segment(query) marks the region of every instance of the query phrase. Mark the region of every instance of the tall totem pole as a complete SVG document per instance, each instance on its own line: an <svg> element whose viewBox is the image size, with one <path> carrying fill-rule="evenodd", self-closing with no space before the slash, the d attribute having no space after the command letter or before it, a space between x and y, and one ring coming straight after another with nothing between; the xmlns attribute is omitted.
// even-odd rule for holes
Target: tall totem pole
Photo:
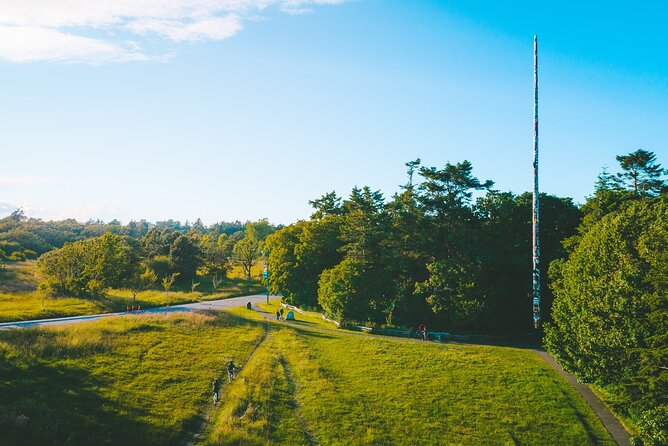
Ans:
<svg viewBox="0 0 668 446"><path fill-rule="evenodd" d="M540 306L541 295L540 278L540 252L539 229L539 197L538 174L538 51L537 36L534 36L534 141L533 174L534 184L533 195L532 218L533 247L532 254L532 301L534 328L539 329L541 319Z"/></svg>

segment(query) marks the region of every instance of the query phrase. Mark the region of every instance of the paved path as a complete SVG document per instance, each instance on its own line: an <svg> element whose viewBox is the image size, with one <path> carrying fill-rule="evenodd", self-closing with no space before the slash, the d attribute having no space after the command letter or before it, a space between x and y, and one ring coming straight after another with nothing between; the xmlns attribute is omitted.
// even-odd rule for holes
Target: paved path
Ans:
<svg viewBox="0 0 668 446"><path fill-rule="evenodd" d="M585 384L578 382L575 376L565 371L547 352L540 350L535 350L537 354L543 358L548 363L576 389L593 410L618 445L623 446L630 446L630 435L624 428L619 421L608 409L593 391Z"/></svg>
<svg viewBox="0 0 668 446"><path fill-rule="evenodd" d="M142 310L140 314L161 313L183 311L218 310L242 306L249 302L253 304L261 303L266 301L266 294L254 294L245 296L216 300L162 307ZM0 330L4 330L35 327L42 326L67 325L94 320L107 317L118 316L128 316L132 315L125 312L119 312L117 313L107 313L60 318L0 323Z"/></svg>

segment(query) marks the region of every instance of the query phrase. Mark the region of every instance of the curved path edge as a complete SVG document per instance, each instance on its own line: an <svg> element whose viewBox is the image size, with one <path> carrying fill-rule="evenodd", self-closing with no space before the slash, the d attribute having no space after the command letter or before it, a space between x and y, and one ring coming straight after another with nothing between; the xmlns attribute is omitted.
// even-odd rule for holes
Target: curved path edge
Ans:
<svg viewBox="0 0 668 446"><path fill-rule="evenodd" d="M578 382L574 375L564 370L548 352L541 350L533 350L574 387L587 403L600 420L615 442L621 446L630 446L630 435L615 416L592 390L585 384Z"/></svg>
<svg viewBox="0 0 668 446"><path fill-rule="evenodd" d="M160 307L141 310L140 314L162 313L184 311L195 311L218 310L242 306L249 302L255 304L265 302L266 298L266 294L255 294L250 295L214 300L169 306ZM115 313L105 313L67 317L36 320L31 320L8 322L0 323L0 331L5 330L36 327L43 326L66 325L116 316L134 316L138 313L117 312ZM278 296L270 296L270 298L274 298Z"/></svg>

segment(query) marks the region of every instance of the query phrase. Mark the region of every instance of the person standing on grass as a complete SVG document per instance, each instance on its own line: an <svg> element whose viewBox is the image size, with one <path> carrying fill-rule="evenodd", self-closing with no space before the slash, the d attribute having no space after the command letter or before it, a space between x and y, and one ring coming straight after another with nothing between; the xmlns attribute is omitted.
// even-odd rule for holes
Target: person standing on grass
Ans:
<svg viewBox="0 0 668 446"><path fill-rule="evenodd" d="M418 326L418 330L422 335L422 339L425 341L427 341L427 329L425 324L421 324Z"/></svg>
<svg viewBox="0 0 668 446"><path fill-rule="evenodd" d="M277 309L276 314L276 319L279 320L280 320L280 316L281 316L279 311Z"/></svg>
<svg viewBox="0 0 668 446"><path fill-rule="evenodd" d="M219 398L220 382L218 378L215 378L213 382L213 401L216 406L218 404Z"/></svg>
<svg viewBox="0 0 668 446"><path fill-rule="evenodd" d="M228 376L229 383L230 381L231 383L234 378L235 374L235 370L236 366L234 365L233 360L230 360L227 366Z"/></svg>
<svg viewBox="0 0 668 446"><path fill-rule="evenodd" d="M281 307L279 311L280 315L280 319L282 320L283 319L283 315L284 311L282 307Z"/></svg>

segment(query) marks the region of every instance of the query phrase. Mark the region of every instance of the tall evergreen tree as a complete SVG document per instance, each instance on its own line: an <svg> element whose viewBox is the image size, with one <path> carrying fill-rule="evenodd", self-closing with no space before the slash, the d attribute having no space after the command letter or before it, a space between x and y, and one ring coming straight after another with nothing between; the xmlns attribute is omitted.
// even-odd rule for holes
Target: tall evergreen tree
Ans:
<svg viewBox="0 0 668 446"><path fill-rule="evenodd" d="M620 185L630 191L636 196L656 196L668 190L666 182L662 177L667 173L656 161L656 154L642 149L639 149L634 152L624 155L620 155L616 157L622 170L616 177Z"/></svg>

